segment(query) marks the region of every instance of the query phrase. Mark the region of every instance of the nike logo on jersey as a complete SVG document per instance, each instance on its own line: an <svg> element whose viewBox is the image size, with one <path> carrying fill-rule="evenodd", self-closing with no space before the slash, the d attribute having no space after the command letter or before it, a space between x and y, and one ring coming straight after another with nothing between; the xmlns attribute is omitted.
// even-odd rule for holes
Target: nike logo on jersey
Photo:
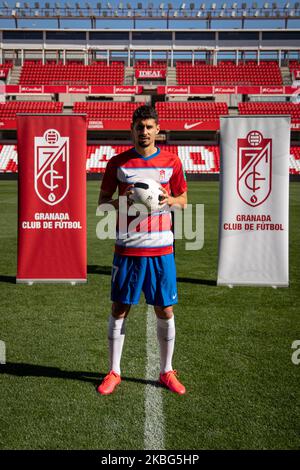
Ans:
<svg viewBox="0 0 300 470"><path fill-rule="evenodd" d="M196 125L202 124L202 121L199 121L199 122L191 124L185 123L184 128L184 129L188 130L192 128L198 126Z"/></svg>
<svg viewBox="0 0 300 470"><path fill-rule="evenodd" d="M126 179L128 179L136 176L138 175L133 174L135 175L126 175Z"/></svg>

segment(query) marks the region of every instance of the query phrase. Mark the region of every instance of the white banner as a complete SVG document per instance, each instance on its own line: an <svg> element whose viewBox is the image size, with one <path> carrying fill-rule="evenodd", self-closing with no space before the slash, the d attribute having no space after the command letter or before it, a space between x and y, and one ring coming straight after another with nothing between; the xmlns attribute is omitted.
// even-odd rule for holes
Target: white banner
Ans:
<svg viewBox="0 0 300 470"><path fill-rule="evenodd" d="M242 116L221 118L221 174L219 244L218 285L256 285L289 286L288 254L289 169L290 137L290 117L286 116Z"/></svg>

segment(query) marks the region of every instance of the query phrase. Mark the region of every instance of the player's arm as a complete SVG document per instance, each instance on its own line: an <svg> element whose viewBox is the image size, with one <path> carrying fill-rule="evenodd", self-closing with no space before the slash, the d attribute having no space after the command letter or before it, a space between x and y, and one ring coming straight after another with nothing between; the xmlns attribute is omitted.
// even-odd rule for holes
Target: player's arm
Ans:
<svg viewBox="0 0 300 470"><path fill-rule="evenodd" d="M119 208L119 197L117 198L113 198L113 194L110 193L101 189L100 192L98 201L98 205L104 204L108 204L112 205L117 211ZM132 190L129 188L123 196L127 196L127 204L131 206L132 202L129 198L129 195L132 194Z"/></svg>
<svg viewBox="0 0 300 470"><path fill-rule="evenodd" d="M176 196L173 196L169 195L165 188L161 187L162 192L163 194L163 198L162 198L160 203L161 205L168 204L170 207L175 206L182 209L186 208L187 204L187 192L184 192L175 197Z"/></svg>

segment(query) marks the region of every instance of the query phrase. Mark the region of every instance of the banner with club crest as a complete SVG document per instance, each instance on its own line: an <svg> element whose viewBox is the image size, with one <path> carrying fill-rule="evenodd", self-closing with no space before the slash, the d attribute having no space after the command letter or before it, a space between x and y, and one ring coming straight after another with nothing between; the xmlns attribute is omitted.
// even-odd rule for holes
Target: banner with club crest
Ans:
<svg viewBox="0 0 300 470"><path fill-rule="evenodd" d="M289 280L288 246L289 236L289 165L290 143L290 116L238 116L221 118L221 156L219 239L218 285L243 285L288 286Z"/></svg>
<svg viewBox="0 0 300 470"><path fill-rule="evenodd" d="M87 282L86 238L86 117L82 115L25 115L19 114L17 118L18 158L19 171L18 188L18 255L17 282Z"/></svg>

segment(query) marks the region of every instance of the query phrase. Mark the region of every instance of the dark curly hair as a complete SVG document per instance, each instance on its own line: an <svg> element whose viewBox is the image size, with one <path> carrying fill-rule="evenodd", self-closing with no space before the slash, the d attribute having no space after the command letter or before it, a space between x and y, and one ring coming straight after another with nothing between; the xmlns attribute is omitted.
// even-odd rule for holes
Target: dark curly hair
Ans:
<svg viewBox="0 0 300 470"><path fill-rule="evenodd" d="M132 124L134 125L137 121L149 119L154 119L157 125L158 121L158 116L157 112L154 107L148 105L144 105L139 107L134 111L132 118Z"/></svg>

